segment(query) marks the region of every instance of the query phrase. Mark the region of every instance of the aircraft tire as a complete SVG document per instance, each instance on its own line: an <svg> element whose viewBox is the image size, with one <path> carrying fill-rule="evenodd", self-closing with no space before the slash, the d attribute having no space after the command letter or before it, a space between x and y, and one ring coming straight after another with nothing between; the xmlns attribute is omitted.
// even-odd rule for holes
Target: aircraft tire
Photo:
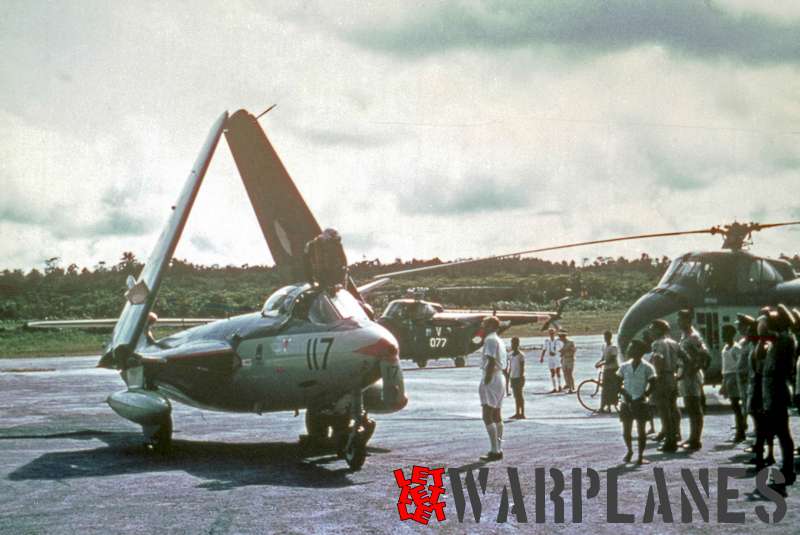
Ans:
<svg viewBox="0 0 800 535"><path fill-rule="evenodd" d="M169 453L172 446L172 440L173 426L171 417L168 415L162 423L149 439L147 445L154 453L163 454Z"/></svg>
<svg viewBox="0 0 800 535"><path fill-rule="evenodd" d="M366 447L365 432L361 428L356 428L349 434L347 443L344 449L344 458L351 470L356 471L361 469L366 459Z"/></svg>
<svg viewBox="0 0 800 535"><path fill-rule="evenodd" d="M466 364L464 357L457 357L453 360L456 368L461 368L465 366Z"/></svg>
<svg viewBox="0 0 800 535"><path fill-rule="evenodd" d="M428 362L427 359L419 359L421 360L417 360L416 362L419 368L424 368L426 367Z"/></svg>

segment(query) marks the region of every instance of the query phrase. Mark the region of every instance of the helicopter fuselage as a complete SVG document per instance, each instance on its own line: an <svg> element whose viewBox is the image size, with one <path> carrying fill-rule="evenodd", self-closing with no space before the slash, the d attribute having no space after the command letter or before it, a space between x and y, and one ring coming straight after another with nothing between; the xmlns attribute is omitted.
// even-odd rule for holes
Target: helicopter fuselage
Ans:
<svg viewBox="0 0 800 535"><path fill-rule="evenodd" d="M760 307L782 303L788 306L800 306L800 281L786 261L759 257L743 251L726 252L716 251L688 253L674 260L657 286L641 297L628 309L619 326L618 341L623 351L632 340L643 333L654 319L666 319L673 328L673 337L679 340L680 334L677 327L677 312L683 309L693 309L693 321L712 353L712 362L706 377L707 382L716 383L721 379L721 329L724 324L733 323L738 312L757 316Z"/></svg>

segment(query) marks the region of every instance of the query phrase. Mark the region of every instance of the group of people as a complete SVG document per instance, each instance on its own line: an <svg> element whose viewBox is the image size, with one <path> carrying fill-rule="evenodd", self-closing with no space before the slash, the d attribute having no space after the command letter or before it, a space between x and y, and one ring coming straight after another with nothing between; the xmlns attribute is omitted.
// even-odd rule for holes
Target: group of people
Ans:
<svg viewBox="0 0 800 535"><path fill-rule="evenodd" d="M758 470L773 462L772 443L777 437L781 449L783 482L773 482L772 487L785 495L786 486L795 482L794 445L789 425L789 408L800 400L791 393L800 391L796 371L798 352L797 336L800 332L800 311L780 306L762 308L757 319L740 313L735 324L725 324L722 328L722 380L721 393L729 398L734 416L734 443L745 442L749 414L755 429L755 442L748 450L754 454L748 462ZM624 461L632 459L632 426L636 423L638 435L638 463L648 462L643 458L646 441L646 425L655 412L661 422L661 431L655 438L662 443L658 450L664 452L676 452L679 447L691 451L702 449L705 400L703 389L704 373L711 361L710 354L701 336L693 326L691 310L681 310L678 315L678 326L682 335L677 342L670 335L670 325L664 320L654 320L642 340L633 340L625 352L629 360L620 366L615 375L621 381L619 414L623 425L623 437L627 450ZM683 400L683 409L689 419L688 439L681 443L681 414L677 401L680 396ZM770 453L764 456L765 447Z"/></svg>
<svg viewBox="0 0 800 535"><path fill-rule="evenodd" d="M612 333L606 330L602 357L595 365L603 370L601 411L608 411L617 404L623 428L623 438L626 448L625 463L633 459L632 435L635 422L638 435L637 464L647 463L644 454L647 438L647 422L661 452L696 451L702 448L705 403L704 374L711 362L711 355L702 337L692 324L692 311L683 310L678 313L679 340L672 339L670 323L662 319L653 321L641 339L632 340L626 350L627 361L621 362L619 349L612 342ZM794 445L789 425L789 409L794 403L800 408L800 362L798 358L798 339L800 335L800 310L781 306L762 308L757 319L740 313L735 323L722 326L722 380L721 393L730 399L735 431L732 441L739 444L747 438L748 415L754 427L755 441L749 449L754 455L748 462L758 470L774 462L772 445L776 437L781 448L783 481L772 484L776 489L785 493L785 486L795 482ZM523 391L525 379L525 354L519 349L519 338L512 338L510 359L498 335L499 323L495 317L488 317L483 324L487 334L483 349L483 375L479 390L485 424L490 440L490 451L482 460L502 460L503 424L501 414L502 399L506 394L504 374L508 375L516 403L515 419L525 418ZM551 329L540 357L540 362L547 358L554 392L562 391L561 372L563 367L566 391L575 391L573 375L575 346L565 333ZM678 407L678 397L683 399L683 409L688 421L688 437L682 442L681 411ZM655 434L654 418L660 420L660 432Z"/></svg>

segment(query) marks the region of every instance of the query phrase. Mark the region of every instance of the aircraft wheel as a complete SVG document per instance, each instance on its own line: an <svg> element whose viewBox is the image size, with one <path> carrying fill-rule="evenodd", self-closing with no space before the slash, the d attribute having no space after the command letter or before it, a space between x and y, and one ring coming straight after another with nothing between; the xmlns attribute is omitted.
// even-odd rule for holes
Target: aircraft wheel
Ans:
<svg viewBox="0 0 800 535"><path fill-rule="evenodd" d="M164 454L168 453L171 449L173 428L171 416L167 416L163 422L158 427L149 437L147 440L147 447L155 453Z"/></svg>
<svg viewBox="0 0 800 535"><path fill-rule="evenodd" d="M428 362L427 359L419 359L421 360L417 360L416 362L419 368L424 368L426 367Z"/></svg>
<svg viewBox="0 0 800 535"><path fill-rule="evenodd" d="M466 363L464 357L456 357L454 360L455 367L460 368L464 367Z"/></svg>
<svg viewBox="0 0 800 535"><path fill-rule="evenodd" d="M344 449L344 458L351 470L356 471L361 469L366 459L366 446L367 440L365 430L359 426L351 431L348 437L347 443Z"/></svg>

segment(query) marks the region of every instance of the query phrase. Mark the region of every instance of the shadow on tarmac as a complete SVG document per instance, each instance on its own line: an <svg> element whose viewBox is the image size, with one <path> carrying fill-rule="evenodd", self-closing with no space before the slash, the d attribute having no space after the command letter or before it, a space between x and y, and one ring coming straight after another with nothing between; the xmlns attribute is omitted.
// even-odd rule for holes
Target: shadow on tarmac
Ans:
<svg viewBox="0 0 800 535"><path fill-rule="evenodd" d="M142 445L142 434L134 432L117 432L84 430L46 435L30 435L2 436L0 440L47 440L51 439L102 440L106 446L93 449L50 452L44 454L9 474L8 480L58 480L178 471L183 471L192 476L204 480L198 487L216 491L246 486L271 485L293 487L324 488L339 488L356 485L349 477L350 469L329 450L285 442L261 443L227 443L223 442L174 440L170 454L156 454L149 451ZM342 466L333 470L320 465L338 461ZM370 454L388 452L379 448L367 448Z"/></svg>

